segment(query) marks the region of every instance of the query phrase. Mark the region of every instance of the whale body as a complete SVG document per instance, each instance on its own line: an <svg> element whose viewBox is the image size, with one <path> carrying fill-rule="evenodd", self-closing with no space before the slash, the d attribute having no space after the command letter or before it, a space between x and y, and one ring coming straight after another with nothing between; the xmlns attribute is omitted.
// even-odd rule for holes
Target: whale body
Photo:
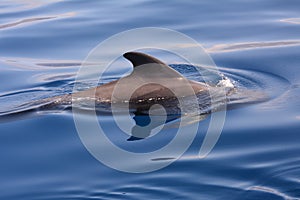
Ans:
<svg viewBox="0 0 300 200"><path fill-rule="evenodd" d="M159 104L165 107L175 107L178 103L178 98L196 95L208 92L209 86L204 83L188 80L179 73L166 64L156 58L146 54L138 52L128 52L122 55L131 62L133 66L133 70L131 74L114 81L83 91L78 92L73 94L73 101L78 99L82 100L87 99L92 99L99 103L108 103L106 104L119 103L129 101L130 109L134 109L137 113L140 112L148 111L151 106L155 104ZM129 98L128 94L129 90L134 90ZM61 101L67 101L66 99L62 98Z"/></svg>
<svg viewBox="0 0 300 200"><path fill-rule="evenodd" d="M120 108L120 112L132 113L135 115L133 118L137 125L132 128L132 137L128 140L134 140L147 137L150 133L152 129L163 124L182 117L187 113L192 117L185 121L187 124L198 121L210 113L223 109L222 105L226 105L226 109L230 109L237 108L241 105L265 101L269 99L265 92L236 88L227 77L222 76L217 83L206 83L189 80L172 68L163 62L149 55L138 52L128 52L122 55L133 64L133 69L131 73L117 80L82 91L77 91L73 90L73 93L56 96L51 97L24 103L8 111L0 113L0 122L15 120L17 117L21 119L33 114L39 114L45 112L59 112L63 110L76 109L83 113L91 114L89 111L94 110L98 113L104 114L106 113L111 114L113 108ZM166 111L166 119L158 117L153 120L150 116L152 107L157 104L161 105ZM192 103L190 104L189 97L196 97L198 111L194 113L195 110ZM184 98L184 109L186 111L185 107L191 108L188 112L182 113L179 103Z"/></svg>

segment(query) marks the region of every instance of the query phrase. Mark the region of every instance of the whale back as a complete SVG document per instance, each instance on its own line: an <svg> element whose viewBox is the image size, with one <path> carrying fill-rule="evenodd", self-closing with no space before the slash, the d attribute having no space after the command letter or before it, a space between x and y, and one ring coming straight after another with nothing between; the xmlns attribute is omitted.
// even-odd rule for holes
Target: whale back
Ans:
<svg viewBox="0 0 300 200"><path fill-rule="evenodd" d="M197 82L188 80L175 70L163 62L158 59L143 53L137 52L126 52L123 56L131 62L133 66L133 70L132 73L115 81L84 91L80 92L79 96L86 97L95 97L100 102L120 102L129 100L133 104L141 105L143 103L136 103L141 101L145 104L149 104L149 99L153 100L157 103L166 103L175 98L194 95L207 89L207 85Z"/></svg>

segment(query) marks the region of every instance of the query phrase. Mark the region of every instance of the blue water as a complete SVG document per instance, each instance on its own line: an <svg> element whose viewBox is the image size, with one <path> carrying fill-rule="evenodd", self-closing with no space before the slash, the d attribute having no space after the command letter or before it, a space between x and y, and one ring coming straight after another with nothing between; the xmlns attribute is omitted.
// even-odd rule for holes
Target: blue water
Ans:
<svg viewBox="0 0 300 200"><path fill-rule="evenodd" d="M300 55L300 1L271 0L255 1L133 1L39 1L5 0L0 2L0 111L1 115L0 128L0 199L178 199L300 199L300 102ZM234 82L237 88L241 88L245 91L258 91L268 95L268 99L262 101L241 106L228 110L224 127L220 138L210 154L204 159L198 158L198 152L203 140L205 131L209 123L209 117L199 122L198 133L191 146L182 157L165 168L149 173L134 174L117 171L102 164L89 153L78 136L71 111L54 110L45 112L35 111L27 115L6 115L11 112L16 113L22 111L19 106L25 103L71 92L77 72L82 62L95 46L112 35L129 29L149 26L167 28L179 31L193 38L204 46L222 72ZM129 150L133 144L121 140L125 137L113 129L111 137ZM140 152L153 150L151 140L137 142ZM113 71L112 77L117 78L131 68L125 61L126 69ZM167 63L178 63L173 58L160 53ZM108 127L112 124L112 117L108 115L103 117ZM169 140L169 136L161 136L158 146ZM249 97L254 94L250 92L242 95Z"/></svg>

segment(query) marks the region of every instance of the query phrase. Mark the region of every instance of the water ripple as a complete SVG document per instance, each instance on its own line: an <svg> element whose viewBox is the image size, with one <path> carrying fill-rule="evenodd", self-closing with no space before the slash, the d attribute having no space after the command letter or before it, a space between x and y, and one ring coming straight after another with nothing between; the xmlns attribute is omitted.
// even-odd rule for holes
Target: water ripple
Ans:
<svg viewBox="0 0 300 200"><path fill-rule="evenodd" d="M22 19L17 21L4 24L0 24L0 29L4 29L14 27L21 25L27 24L29 25L35 22L45 21L61 17L70 17L75 15L75 13L63 13L65 14L61 14L54 16L37 17Z"/></svg>
<svg viewBox="0 0 300 200"><path fill-rule="evenodd" d="M280 47L291 46L299 46L300 44L300 40L291 40L289 41L276 41L256 42L241 43L225 44L218 44L211 47L207 49L208 52L215 53L223 52L240 51L253 49L262 48Z"/></svg>
<svg viewBox="0 0 300 200"><path fill-rule="evenodd" d="M280 20L282 22L284 22L294 24L300 24L300 18L289 18Z"/></svg>

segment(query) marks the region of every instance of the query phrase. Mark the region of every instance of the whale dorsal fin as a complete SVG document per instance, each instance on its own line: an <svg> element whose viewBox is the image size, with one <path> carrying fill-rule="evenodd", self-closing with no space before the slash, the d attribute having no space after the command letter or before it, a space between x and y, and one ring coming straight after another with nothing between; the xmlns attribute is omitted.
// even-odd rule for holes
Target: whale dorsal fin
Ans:
<svg viewBox="0 0 300 200"><path fill-rule="evenodd" d="M131 62L134 67L134 68L133 72L128 76L131 77L137 77L140 79L151 79L153 78L160 79L173 78L171 79L178 78L183 79L184 77L178 72L172 68L168 65L158 59L146 54L138 52L128 52L123 54L123 56Z"/></svg>
<svg viewBox="0 0 300 200"><path fill-rule="evenodd" d="M158 59L143 53L137 52L128 52L122 55L133 64L134 68L135 67L146 64L154 63L168 66L167 65Z"/></svg>

